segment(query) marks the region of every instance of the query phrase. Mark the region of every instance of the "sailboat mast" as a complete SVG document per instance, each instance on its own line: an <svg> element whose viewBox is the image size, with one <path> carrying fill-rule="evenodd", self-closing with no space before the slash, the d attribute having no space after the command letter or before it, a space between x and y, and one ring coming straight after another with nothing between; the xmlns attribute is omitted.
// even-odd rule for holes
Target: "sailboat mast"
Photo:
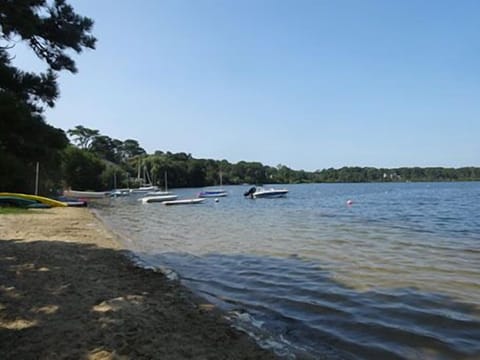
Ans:
<svg viewBox="0 0 480 360"><path fill-rule="evenodd" d="M145 164L144 169L145 173L144 174L145 180L143 181L148 181L148 183L146 184L152 185L152 180L149 173L147 166Z"/></svg>
<svg viewBox="0 0 480 360"><path fill-rule="evenodd" d="M35 181L35 195L38 195L39 179L39 163L37 160L36 164Z"/></svg>
<svg viewBox="0 0 480 360"><path fill-rule="evenodd" d="M137 171L137 179L138 183L140 183L141 175L141 171L140 158L137 165L138 170Z"/></svg>
<svg viewBox="0 0 480 360"><path fill-rule="evenodd" d="M167 171L165 171L164 174L165 192L168 192L167 175Z"/></svg>

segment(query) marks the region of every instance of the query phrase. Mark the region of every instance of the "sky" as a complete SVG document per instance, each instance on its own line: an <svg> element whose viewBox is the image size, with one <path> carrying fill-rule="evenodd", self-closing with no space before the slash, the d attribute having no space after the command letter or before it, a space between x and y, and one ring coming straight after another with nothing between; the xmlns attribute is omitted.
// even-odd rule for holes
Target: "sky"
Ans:
<svg viewBox="0 0 480 360"><path fill-rule="evenodd" d="M123 0L68 0L77 13L92 18L95 22L93 33L98 40L96 48L73 56L80 71L73 75L67 72L60 73L59 82L61 95L55 107L46 111L47 123L66 130L82 125L119 140L136 139L149 154L157 150L190 153L197 158L225 159L233 163L240 161L258 161L271 166L282 164L294 169L312 170L348 166L398 167L409 166L443 166L447 167L480 166L480 1L403 0L399 1L377 0L144 0L135 2ZM32 70L41 66L31 52L18 47L15 61L24 69Z"/></svg>

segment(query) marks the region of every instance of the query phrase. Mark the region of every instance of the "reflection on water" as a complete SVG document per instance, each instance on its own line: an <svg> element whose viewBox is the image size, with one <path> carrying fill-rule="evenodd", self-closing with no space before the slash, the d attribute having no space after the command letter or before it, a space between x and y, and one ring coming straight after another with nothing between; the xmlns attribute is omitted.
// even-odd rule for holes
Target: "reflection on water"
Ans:
<svg viewBox="0 0 480 360"><path fill-rule="evenodd" d="M256 337L260 344L274 348L279 354L289 356L339 358L480 358L480 219L480 183L471 183L423 184L345 184L292 185L286 199L243 199L244 187L229 187L230 195L216 203L212 200L202 205L179 207L167 207L160 204L141 204L133 198L113 199L110 206L99 209L105 219L130 240L129 245L144 263L152 266L167 266L175 270L189 286L231 312L237 324ZM194 196L196 189L183 189L176 192L182 196ZM349 198L353 201L352 207L345 204Z"/></svg>

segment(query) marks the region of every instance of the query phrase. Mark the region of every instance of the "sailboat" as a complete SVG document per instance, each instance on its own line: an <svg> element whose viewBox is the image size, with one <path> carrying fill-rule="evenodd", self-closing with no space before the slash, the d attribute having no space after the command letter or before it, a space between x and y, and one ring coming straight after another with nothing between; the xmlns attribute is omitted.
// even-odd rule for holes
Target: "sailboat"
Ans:
<svg viewBox="0 0 480 360"><path fill-rule="evenodd" d="M168 179L167 171L165 171L164 174L164 182L165 186L164 187L164 191L157 190L154 191L150 191L145 194L148 196L153 196L170 195L174 195L173 193L168 191L168 182L167 177Z"/></svg>
<svg viewBox="0 0 480 360"><path fill-rule="evenodd" d="M113 179L113 189L110 191L109 196L114 197L129 196L130 194L130 189L125 189L127 188L122 189L118 189L117 186L117 179L116 172L114 172Z"/></svg>
<svg viewBox="0 0 480 360"><path fill-rule="evenodd" d="M151 184L151 180L147 169L145 165L143 168L143 185L137 188L129 190L133 193L145 193L159 190L157 186ZM140 164L139 162L138 167L137 181L140 183L142 179L141 176L141 169Z"/></svg>
<svg viewBox="0 0 480 360"><path fill-rule="evenodd" d="M139 201L142 201L142 203L150 203L159 202L172 201L177 199L178 197L177 195L172 193L168 191L167 174L166 170L164 174L165 178L165 191L152 191L147 193L145 197L140 198Z"/></svg>
<svg viewBox="0 0 480 360"><path fill-rule="evenodd" d="M223 183L222 178L222 173L221 170L219 174L220 180L220 188L207 189L202 191L198 193L198 197L202 198L215 197L224 197L228 195L227 191L221 188Z"/></svg>

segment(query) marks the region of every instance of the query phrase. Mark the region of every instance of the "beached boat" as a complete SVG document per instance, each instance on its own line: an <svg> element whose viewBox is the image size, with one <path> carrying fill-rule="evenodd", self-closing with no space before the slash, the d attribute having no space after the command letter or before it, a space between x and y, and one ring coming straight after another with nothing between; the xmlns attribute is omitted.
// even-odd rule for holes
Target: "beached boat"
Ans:
<svg viewBox="0 0 480 360"><path fill-rule="evenodd" d="M0 192L0 196L12 197L21 198L48 205L52 207L65 207L68 205L65 203L60 201L45 197L36 195L28 194L16 193Z"/></svg>
<svg viewBox="0 0 480 360"><path fill-rule="evenodd" d="M175 200L179 197L178 196L174 194L170 194L170 195L149 196L144 197L139 199L138 200L145 204L146 203L152 203L170 201Z"/></svg>
<svg viewBox="0 0 480 360"><path fill-rule="evenodd" d="M183 199L179 200L167 201L163 202L164 205L184 205L195 204L199 204L205 201L205 199L203 198L195 198L191 199Z"/></svg>
<svg viewBox="0 0 480 360"><path fill-rule="evenodd" d="M268 189L258 188L253 193L251 196L254 198L279 198L284 197L287 195L288 191L287 189L276 189L272 188Z"/></svg>
<svg viewBox="0 0 480 360"><path fill-rule="evenodd" d="M11 196L0 196L0 207L8 207L31 208L49 208L52 206L42 203L40 203L36 201L19 197Z"/></svg>
<svg viewBox="0 0 480 360"><path fill-rule="evenodd" d="M79 198L71 198L63 196L60 196L55 199L57 200L65 203L70 207L87 207L88 205L87 201Z"/></svg>
<svg viewBox="0 0 480 360"><path fill-rule="evenodd" d="M63 196L74 198L96 199L103 198L109 196L109 192L102 192L88 191L68 190L64 190L63 192Z"/></svg>

